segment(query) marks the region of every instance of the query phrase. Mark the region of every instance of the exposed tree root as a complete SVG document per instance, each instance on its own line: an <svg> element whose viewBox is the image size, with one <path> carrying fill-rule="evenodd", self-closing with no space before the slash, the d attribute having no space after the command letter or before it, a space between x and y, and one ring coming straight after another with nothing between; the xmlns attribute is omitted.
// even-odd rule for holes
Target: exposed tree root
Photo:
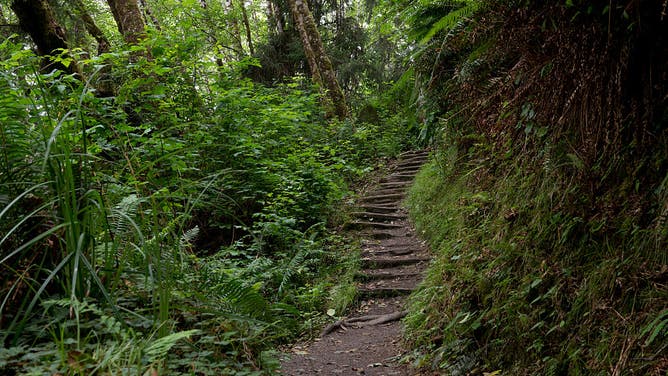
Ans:
<svg viewBox="0 0 668 376"><path fill-rule="evenodd" d="M344 328L348 326L359 328L368 326L379 325L399 320L407 315L407 311L403 311L399 312L393 312L388 314L378 315L369 315L339 320L325 327L321 335L323 337L340 328Z"/></svg>
<svg viewBox="0 0 668 376"><path fill-rule="evenodd" d="M405 226L398 224L389 223L381 222L355 221L349 223L345 225L345 228L365 228L386 229L390 230L395 229L401 229L405 228Z"/></svg>
<svg viewBox="0 0 668 376"><path fill-rule="evenodd" d="M364 197L362 200L366 202L371 202L390 200L393 202L397 202L396 201L404 198L404 194L402 193L397 193L393 194L388 194L369 196Z"/></svg>
<svg viewBox="0 0 668 376"><path fill-rule="evenodd" d="M402 214L377 213L372 212L354 212L350 214L355 217L366 218L371 218L381 220L400 220L408 218L406 215Z"/></svg>

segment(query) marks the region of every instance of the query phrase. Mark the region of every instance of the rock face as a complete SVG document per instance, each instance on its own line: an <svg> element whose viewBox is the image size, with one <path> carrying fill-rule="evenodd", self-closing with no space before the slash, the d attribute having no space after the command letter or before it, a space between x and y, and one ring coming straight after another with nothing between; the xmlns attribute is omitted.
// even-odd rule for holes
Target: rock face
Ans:
<svg viewBox="0 0 668 376"><path fill-rule="evenodd" d="M418 151L403 154L386 177L358 203L358 209L354 214L355 220L346 227L360 232L363 246L362 269L358 276L358 287L359 305L349 316L326 327L321 338L311 343L294 346L282 364L281 375L414 375L407 366L397 363L404 354L401 345L401 325L399 321L405 314L404 304L405 298L421 281L430 258L427 248L415 235L414 231L401 204L407 189L420 167L428 158L428 151Z"/></svg>

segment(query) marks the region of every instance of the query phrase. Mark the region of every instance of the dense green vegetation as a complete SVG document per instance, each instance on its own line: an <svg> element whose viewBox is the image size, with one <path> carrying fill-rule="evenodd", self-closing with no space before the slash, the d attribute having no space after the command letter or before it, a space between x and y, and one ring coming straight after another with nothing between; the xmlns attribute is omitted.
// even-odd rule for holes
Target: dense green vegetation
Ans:
<svg viewBox="0 0 668 376"><path fill-rule="evenodd" d="M0 0L0 338L0 374L271 374L277 367L276 348L321 326L329 309L339 314L354 302L355 242L338 235L353 188L386 158L417 145L433 146L433 160L422 171L407 203L418 227L433 248L435 259L422 286L411 298L406 337L414 366L446 374L666 374L668 339L668 178L666 1L658 1L434 1L308 1L313 18L350 107L348 119L335 118L327 91L314 84L288 1L130 1L138 11L132 25L109 8L125 1ZM21 20L21 9L48 9L56 39L47 52Z"/></svg>
<svg viewBox="0 0 668 376"><path fill-rule="evenodd" d="M3 374L251 374L270 372L276 367L275 346L318 327L329 308L341 313L352 301L355 246L333 232L342 219L339 208L350 195L349 187L375 166L379 157L397 154L408 140L405 124L392 118L381 106L366 104L373 116L366 122L332 120L321 105L323 96L301 70L262 85L247 77L261 67L234 38L224 28L216 35L207 34L206 23L235 23L239 9L230 9L219 3L204 7L199 2L154 2L151 9L156 21L139 43L126 44L114 30L110 12L96 1L85 5L111 40L112 49L97 55L93 38L75 31L79 21L70 5L53 2L51 6L68 33L71 48L47 60L31 51L31 42L21 34L7 33L0 46L0 136L1 153L0 236L2 270L0 368ZM270 37L267 31L253 36L262 52ZM230 57L222 45L229 41L235 49ZM377 81L363 80L356 85L380 85ZM288 63L297 64L304 58L296 55ZM260 18L260 8L246 10ZM348 92L365 89L347 84Z"/></svg>
<svg viewBox="0 0 668 376"><path fill-rule="evenodd" d="M408 201L419 228L431 243L436 258L420 291L413 295L407 335L417 365L453 375L499 371L503 374L537 374L664 375L667 369L668 288L667 163L666 63L668 56L665 41L666 20L660 16L660 2L568 2L549 4L538 2L489 2L469 22L457 24L428 40L415 72L417 85L424 88L426 107L437 120L426 125L439 148L431 164L422 171ZM435 62L432 54L442 45Z"/></svg>

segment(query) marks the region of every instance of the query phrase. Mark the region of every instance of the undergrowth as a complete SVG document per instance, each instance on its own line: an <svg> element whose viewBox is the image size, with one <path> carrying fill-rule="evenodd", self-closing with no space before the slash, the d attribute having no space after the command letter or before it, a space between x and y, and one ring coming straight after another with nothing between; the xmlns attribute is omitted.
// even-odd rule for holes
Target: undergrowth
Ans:
<svg viewBox="0 0 668 376"><path fill-rule="evenodd" d="M254 84L239 74L249 62L223 67L190 54L187 46L169 41L170 35L154 35L129 51L109 53L96 58L78 57L83 79L57 72L40 72L38 57L11 37L0 44L0 146L0 246L1 252L0 323L0 370L5 374L210 374L259 375L273 372L278 365L273 347L318 328L329 310L342 313L352 301L356 246L332 232L338 223L338 203L350 193L347 187L373 168L377 157L400 152L405 140L399 122L383 128L372 124L326 120L316 90L303 77L269 88ZM102 79L116 83L114 97L101 97L96 88ZM134 61L133 54L144 47L152 52L152 59ZM76 53L55 57L67 63Z"/></svg>
<svg viewBox="0 0 668 376"><path fill-rule="evenodd" d="M415 351L412 358L416 366L454 375L481 373L529 375L664 375L667 365L668 235L665 219L668 152L666 148L666 80L650 78L665 75L666 41L654 37L667 21L658 18L656 4L643 4L632 10L614 1L612 7L583 2L547 5L527 1L517 7L491 1L478 15L432 44L440 56L422 54L430 79L415 84L423 89L432 121L424 124L435 137L438 153L418 176L407 203L418 227L437 255L422 286L412 296L406 337Z"/></svg>

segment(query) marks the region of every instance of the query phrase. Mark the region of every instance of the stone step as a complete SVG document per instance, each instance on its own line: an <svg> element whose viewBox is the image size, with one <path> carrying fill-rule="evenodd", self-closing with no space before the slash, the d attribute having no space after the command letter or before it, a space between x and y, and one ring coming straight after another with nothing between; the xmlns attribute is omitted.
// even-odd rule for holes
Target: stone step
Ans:
<svg viewBox="0 0 668 376"><path fill-rule="evenodd" d="M362 209L366 210L370 212L381 213L392 213L396 212L400 210L400 208L395 205L380 205L364 204L359 206L360 209Z"/></svg>
<svg viewBox="0 0 668 376"><path fill-rule="evenodd" d="M408 215L402 214L379 213L369 212L353 212L351 215L360 218L364 218L380 220L385 221L396 221L406 219Z"/></svg>
<svg viewBox="0 0 668 376"><path fill-rule="evenodd" d="M405 265L410 265L417 264L430 261L432 259L428 257L386 257L384 258L365 258L361 259L362 264L362 268L375 269L390 268Z"/></svg>
<svg viewBox="0 0 668 376"><path fill-rule="evenodd" d="M398 168L393 171L393 173L408 174L413 174L417 175L422 165L414 167L404 167Z"/></svg>
<svg viewBox="0 0 668 376"><path fill-rule="evenodd" d="M414 178L417 174L417 170L416 170L412 172L397 172L390 175L387 177L407 177Z"/></svg>
<svg viewBox="0 0 668 376"><path fill-rule="evenodd" d="M397 165L401 165L411 163L417 163L415 162L426 163L429 159L429 158L428 154L424 155L417 155L404 158L397 161Z"/></svg>
<svg viewBox="0 0 668 376"><path fill-rule="evenodd" d="M404 188L408 187L411 183L410 182L406 182L400 181L402 182L392 182L380 183L378 187L390 189L391 188Z"/></svg>
<svg viewBox="0 0 668 376"><path fill-rule="evenodd" d="M406 226L398 224L381 222L363 221L356 221L348 223L343 227L353 229L370 228L381 229L385 230L400 229L404 228Z"/></svg>
<svg viewBox="0 0 668 376"><path fill-rule="evenodd" d="M417 156L428 155L431 151L427 149L424 149L420 150L411 150L403 152L399 154L399 159L408 157Z"/></svg>
<svg viewBox="0 0 668 376"><path fill-rule="evenodd" d="M411 183L415 176L415 174L391 174L393 175L389 175L381 180L381 182L387 183L392 182L407 182Z"/></svg>
<svg viewBox="0 0 668 376"><path fill-rule="evenodd" d="M402 169L418 169L422 167L426 161L416 160L415 161L411 161L403 163L398 164L396 167L397 170Z"/></svg>
<svg viewBox="0 0 668 376"><path fill-rule="evenodd" d="M369 194L370 196L374 196L395 195L400 195L404 196L406 190L403 186L402 188L389 188L387 189L383 188L376 190L371 191Z"/></svg>
<svg viewBox="0 0 668 376"><path fill-rule="evenodd" d="M369 234L370 238L378 240L385 240L395 238L403 238L407 236L411 236L409 235L411 234L394 232L384 231L374 231Z"/></svg>
<svg viewBox="0 0 668 376"><path fill-rule="evenodd" d="M375 270L359 273L356 277L361 281L376 281L380 280L403 279L411 279L422 275L422 273L416 271L410 272L399 272L386 269L380 270Z"/></svg>
<svg viewBox="0 0 668 376"><path fill-rule="evenodd" d="M409 295L413 290L413 288L403 287L390 287L386 288L358 288L358 295L361 299L365 299L380 298L402 296Z"/></svg>
<svg viewBox="0 0 668 376"><path fill-rule="evenodd" d="M377 195L367 196L362 198L362 201L369 202L375 202L379 200L388 200L393 199L397 201L403 199L405 194L401 193L396 193L394 194Z"/></svg>
<svg viewBox="0 0 668 376"><path fill-rule="evenodd" d="M355 276L359 281L373 281L393 279L399 280L403 280L423 275L423 269L415 266L399 266L401 267L386 269L377 269L363 270Z"/></svg>
<svg viewBox="0 0 668 376"><path fill-rule="evenodd" d="M396 249L381 249L377 250L371 249L365 249L364 252L367 256L365 257L375 257L383 255L398 256L403 256L413 254L422 251L418 249L406 248L398 248Z"/></svg>

